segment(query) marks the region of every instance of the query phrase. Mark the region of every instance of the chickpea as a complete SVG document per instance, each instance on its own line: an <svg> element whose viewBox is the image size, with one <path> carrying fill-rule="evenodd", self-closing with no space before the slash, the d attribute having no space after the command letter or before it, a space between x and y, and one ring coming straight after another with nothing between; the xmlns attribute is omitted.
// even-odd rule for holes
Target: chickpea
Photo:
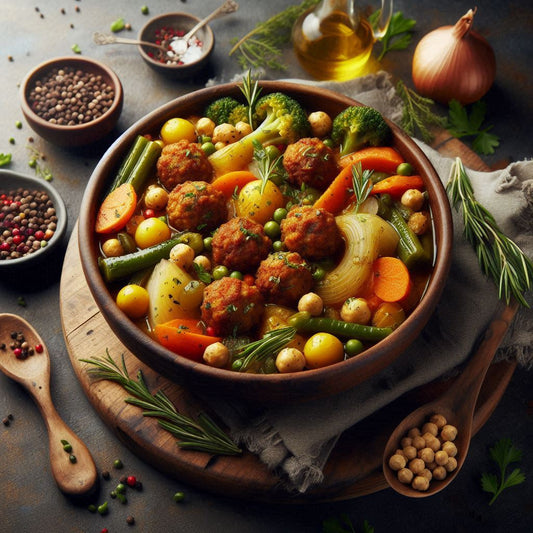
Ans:
<svg viewBox="0 0 533 533"><path fill-rule="evenodd" d="M421 432L419 428L415 427L409 430L407 434L408 437L413 438L421 435Z"/></svg>
<svg viewBox="0 0 533 533"><path fill-rule="evenodd" d="M397 477L400 482L404 484L409 484L412 482L414 475L412 471L407 468L401 468L397 473Z"/></svg>
<svg viewBox="0 0 533 533"><path fill-rule="evenodd" d="M201 117L196 123L196 129L198 134L205 136L212 137L216 125L212 120L206 117Z"/></svg>
<svg viewBox="0 0 533 533"><path fill-rule="evenodd" d="M441 433L441 438L445 441L454 441L457 436L458 431L456 427L452 425L448 424L442 428Z"/></svg>
<svg viewBox="0 0 533 533"><path fill-rule="evenodd" d="M207 256L201 255L199 255L194 258L193 263L197 264L197 265L205 271L209 272L211 269L212 265L210 260Z"/></svg>
<svg viewBox="0 0 533 533"><path fill-rule="evenodd" d="M332 120L328 114L322 111L316 111L309 114L308 118L311 128L312 135L316 137L324 137L330 133L332 126Z"/></svg>
<svg viewBox="0 0 533 533"><path fill-rule="evenodd" d="M409 468L413 473L417 475L421 473L425 468L425 464L423 460L419 458L416 458L409 461Z"/></svg>
<svg viewBox="0 0 533 533"><path fill-rule="evenodd" d="M443 415L439 414L435 414L433 415L432 415L429 421L433 423L437 426L438 429L440 429L446 425L447 424L447 420L446 419Z"/></svg>
<svg viewBox="0 0 533 533"><path fill-rule="evenodd" d="M432 481L431 480L433 476L432 472L427 468L426 468L419 474L422 476L428 479L428 481Z"/></svg>
<svg viewBox="0 0 533 533"><path fill-rule="evenodd" d="M409 217L408 222L408 227L417 235L421 235L425 234L428 230L430 226L429 216L423 212L419 211L414 213Z"/></svg>
<svg viewBox="0 0 533 533"><path fill-rule="evenodd" d="M408 437L401 438L400 445L404 448L408 446L412 446L412 438Z"/></svg>
<svg viewBox="0 0 533 533"><path fill-rule="evenodd" d="M367 325L371 318L371 311L367 302L364 298L359 298L351 297L346 300L343 305L340 312L341 317L343 321Z"/></svg>
<svg viewBox="0 0 533 533"><path fill-rule="evenodd" d="M300 299L298 303L298 311L302 312L307 311L313 316L320 316L323 311L323 301L321 297L315 293L311 292L303 295Z"/></svg>
<svg viewBox="0 0 533 533"><path fill-rule="evenodd" d="M190 268L193 262L195 254L194 249L188 245L183 243L177 244L171 249L169 259L173 262L179 266L184 269Z"/></svg>
<svg viewBox="0 0 533 533"><path fill-rule="evenodd" d="M426 422L421 428L422 434L426 433L430 433L432 435L436 437L438 434L438 428L436 424L430 422Z"/></svg>
<svg viewBox="0 0 533 533"><path fill-rule="evenodd" d="M437 465L442 466L446 464L448 462L449 456L447 452L443 450L440 450L435 453L435 461Z"/></svg>
<svg viewBox="0 0 533 533"><path fill-rule="evenodd" d="M413 441L412 445L418 450L420 450L426 447L426 442L424 438L420 435L413 437Z"/></svg>
<svg viewBox="0 0 533 533"><path fill-rule="evenodd" d="M444 467L445 468L447 472L451 472L455 470L457 467L457 460L453 457L449 457L448 461Z"/></svg>
<svg viewBox="0 0 533 533"><path fill-rule="evenodd" d="M426 464L429 463L433 462L435 458L435 453L431 448L427 447L418 451L418 457L423 460Z"/></svg>
<svg viewBox="0 0 533 533"><path fill-rule="evenodd" d="M305 368L306 360L303 353L299 349L286 347L279 352L276 358L275 365L280 373L288 373L301 371Z"/></svg>
<svg viewBox="0 0 533 533"><path fill-rule="evenodd" d="M218 368L223 368L228 364L230 356L228 348L224 344L220 342L216 342L206 347L203 356L203 360L210 366Z"/></svg>
<svg viewBox="0 0 533 533"><path fill-rule="evenodd" d="M437 466L433 471L433 478L436 480L443 480L447 477L447 472L444 466Z"/></svg>
<svg viewBox="0 0 533 533"><path fill-rule="evenodd" d="M417 457L417 453L418 451L414 446L410 445L411 446L406 446L403 448L403 452L406 458L409 460L413 459Z"/></svg>
<svg viewBox="0 0 533 533"><path fill-rule="evenodd" d="M239 138L241 138L251 133L252 131L251 125L243 121L240 121L235 124L235 128Z"/></svg>
<svg viewBox="0 0 533 533"><path fill-rule="evenodd" d="M438 466L436 462L434 461L433 461L429 463L426 463L426 468L427 468L431 471L432 471Z"/></svg>
<svg viewBox="0 0 533 533"><path fill-rule="evenodd" d="M394 453L394 455L399 455L405 458L406 457L404 451L401 449L397 449Z"/></svg>
<svg viewBox="0 0 533 533"><path fill-rule="evenodd" d="M164 210L168 202L168 194L166 190L161 187L157 186L152 186L147 189L144 198L144 203L147 208L159 211Z"/></svg>
<svg viewBox="0 0 533 533"><path fill-rule="evenodd" d="M418 491L426 491L429 487L429 481L426 477L419 475L417 475L413 480L411 485L413 489L417 490Z"/></svg>
<svg viewBox="0 0 533 533"><path fill-rule="evenodd" d="M110 238L105 241L102 245L102 252L108 257L117 257L125 254L123 246L117 238Z"/></svg>
<svg viewBox="0 0 533 533"><path fill-rule="evenodd" d="M414 211L420 211L425 201L424 196L422 192L416 189L410 189L405 191L401 198L401 204L410 209Z"/></svg>
<svg viewBox="0 0 533 533"><path fill-rule="evenodd" d="M234 142L238 140L239 138L236 128L230 124L225 123L219 125L215 127L213 132L212 141L216 146L220 141L226 145Z"/></svg>
<svg viewBox="0 0 533 533"><path fill-rule="evenodd" d="M447 441L442 444L442 451L446 452L449 457L454 457L456 456L458 451L456 446L453 442L449 441Z"/></svg>
<svg viewBox="0 0 533 533"><path fill-rule="evenodd" d="M389 466L392 470L397 471L406 467L406 458L399 454L393 454L389 459Z"/></svg>

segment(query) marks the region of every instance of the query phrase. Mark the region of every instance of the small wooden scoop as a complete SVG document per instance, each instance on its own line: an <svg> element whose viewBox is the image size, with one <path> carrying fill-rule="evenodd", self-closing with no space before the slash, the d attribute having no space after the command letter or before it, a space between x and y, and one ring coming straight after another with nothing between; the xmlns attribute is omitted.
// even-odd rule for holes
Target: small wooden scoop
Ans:
<svg viewBox="0 0 533 533"><path fill-rule="evenodd" d="M461 374L443 395L435 400L420 407L405 417L392 433L385 447L383 458L383 472L388 483L398 493L409 497L422 498L435 494L446 487L456 477L466 458L472 434L473 415L480 390L486 374L496 351L504 337L517 311L518 304L514 303L496 313L475 352ZM458 452L456 457L457 467L443 480L431 480L427 491L418 491L398 480L396 472L391 469L388 464L389 459L400 446L400 442L410 429L416 427L420 428L435 413L445 416L449 424L453 425L459 430L455 442Z"/></svg>
<svg viewBox="0 0 533 533"><path fill-rule="evenodd" d="M73 496L82 496L89 493L95 486L98 479L96 467L90 452L82 441L65 423L60 417L53 404L50 393L50 358L46 347L39 335L29 323L17 315L9 314L0 314L0 344L4 345L0 351L0 368L5 374L25 387L32 395L45 421L49 438L49 450L52 472L58 486L63 493ZM42 346L42 352L22 358L17 358L10 346L13 341L11 336L13 332L20 333L34 350L36 346ZM73 449L69 452L63 448L64 442L69 443Z"/></svg>

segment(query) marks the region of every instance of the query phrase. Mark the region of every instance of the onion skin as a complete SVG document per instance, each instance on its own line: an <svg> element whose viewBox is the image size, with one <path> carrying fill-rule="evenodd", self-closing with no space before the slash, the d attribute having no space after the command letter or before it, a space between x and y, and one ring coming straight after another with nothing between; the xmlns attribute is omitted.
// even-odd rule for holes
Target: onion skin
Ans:
<svg viewBox="0 0 533 533"><path fill-rule="evenodd" d="M470 10L453 26L444 26L432 31L422 38L415 49L412 66L412 76L415 87L419 94L446 105L454 99L464 105L472 103L480 99L488 92L494 81L496 73L496 64L494 52L487 40L471 28L475 11Z"/></svg>

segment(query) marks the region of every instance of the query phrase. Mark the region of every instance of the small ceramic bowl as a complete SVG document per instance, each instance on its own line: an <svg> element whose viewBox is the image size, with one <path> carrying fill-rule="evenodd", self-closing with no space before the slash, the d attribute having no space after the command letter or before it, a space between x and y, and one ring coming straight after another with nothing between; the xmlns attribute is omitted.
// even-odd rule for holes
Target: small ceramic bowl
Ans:
<svg viewBox="0 0 533 533"><path fill-rule="evenodd" d="M46 192L53 205L57 219L56 228L52 237L47 241L45 246L39 248L35 251L13 259L0 259L0 271L17 267L24 267L30 264L36 263L49 256L61 243L67 227L67 211L63 200L54 187L44 179L18 173L13 171L2 169L0 172L0 195L7 194L22 187L23 188L30 191L41 191ZM4 226L7 226L3 214L0 214L0 233L4 232Z"/></svg>
<svg viewBox="0 0 533 533"><path fill-rule="evenodd" d="M33 69L27 74L22 83L20 93L22 111L27 122L36 133L53 144L69 147L76 147L90 144L101 139L111 132L115 126L121 114L123 102L123 91L121 83L117 75L108 67L99 61L83 57L59 57L44 62ZM53 95L57 102L57 110L51 112L57 116L44 118L44 111L37 109L34 97L36 85L41 83L49 77L56 69L62 69L68 72L80 72L92 76L100 76L103 83L110 89L107 96L98 95L98 91L102 86L89 87L89 96L74 92L72 96ZM64 124L54 123L51 119L58 120L57 115L62 115L64 121L66 112L84 114L99 113L94 107L102 105L101 115L82 123L77 115L71 119L73 124ZM80 110L77 101L72 102L73 97L83 100L87 100L84 108ZM59 88L63 89L68 85L64 82ZM52 99L47 99L48 104Z"/></svg>
<svg viewBox="0 0 533 533"><path fill-rule="evenodd" d="M176 79L183 79L197 73L205 67L214 48L215 40L213 32L207 24L198 30L191 39L197 39L198 47L194 46L188 49L189 58L182 62L174 62L166 63L158 60L158 49L142 45L138 47L140 55L147 64L157 72L169 78ZM157 43L161 39L160 32L165 31L171 35L178 32L182 35L186 33L198 23L201 19L186 13L169 13L154 17L142 28L139 34L139 40Z"/></svg>

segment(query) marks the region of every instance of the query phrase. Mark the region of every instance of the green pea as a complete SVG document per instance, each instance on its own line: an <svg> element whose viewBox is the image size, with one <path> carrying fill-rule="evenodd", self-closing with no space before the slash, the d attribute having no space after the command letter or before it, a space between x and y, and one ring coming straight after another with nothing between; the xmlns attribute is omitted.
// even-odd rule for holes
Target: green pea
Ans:
<svg viewBox="0 0 533 533"><path fill-rule="evenodd" d="M218 265L213 269L212 273L213 279L218 280L219 280L229 275L229 271L227 267L223 265Z"/></svg>
<svg viewBox="0 0 533 533"><path fill-rule="evenodd" d="M274 211L273 216L273 220L279 224L280 224L282 220L286 218L288 212L286 208L278 208Z"/></svg>
<svg viewBox="0 0 533 533"><path fill-rule="evenodd" d="M282 241L278 240L277 240L272 243L272 247L275 252L279 252L284 250L284 244Z"/></svg>
<svg viewBox="0 0 533 533"><path fill-rule="evenodd" d="M241 368L243 364L243 360L241 359L237 359L232 362L231 369L234 371L239 371Z"/></svg>
<svg viewBox="0 0 533 533"><path fill-rule="evenodd" d="M207 156L211 155L212 154L216 151L216 147L211 141L207 141L202 143L201 148Z"/></svg>
<svg viewBox="0 0 533 533"><path fill-rule="evenodd" d="M363 345L361 341L357 339L349 339L345 344L345 350L346 354L350 357L352 357L362 352L363 350Z"/></svg>
<svg viewBox="0 0 533 533"><path fill-rule="evenodd" d="M277 369L275 363L275 358L273 357L268 357L264 362L262 366L262 369L265 374L270 374L277 373Z"/></svg>
<svg viewBox="0 0 533 533"><path fill-rule="evenodd" d="M177 492L176 492L173 497L173 500L178 503L183 501L185 498L185 493L181 491Z"/></svg>
<svg viewBox="0 0 533 533"><path fill-rule="evenodd" d="M21 121L17 120L15 123L15 125L17 129L21 129L23 125Z"/></svg>
<svg viewBox="0 0 533 533"><path fill-rule="evenodd" d="M238 271L232 271L229 276L230 277L236 279L238 279L242 281L244 277L242 273Z"/></svg>
<svg viewBox="0 0 533 533"><path fill-rule="evenodd" d="M199 233L191 232L186 232L179 236L179 242L189 245L194 251L196 255L200 254L203 250L204 244L203 236Z"/></svg>
<svg viewBox="0 0 533 533"><path fill-rule="evenodd" d="M208 252L211 252L212 250L212 242L213 238L211 236L203 239L204 250Z"/></svg>
<svg viewBox="0 0 533 533"><path fill-rule="evenodd" d="M29 160L28 164L30 168L36 168L37 164L37 160L33 158Z"/></svg>
<svg viewBox="0 0 533 533"><path fill-rule="evenodd" d="M324 278L326 274L326 270L321 266L316 266L312 273L312 277L314 281L320 281Z"/></svg>
<svg viewBox="0 0 533 533"><path fill-rule="evenodd" d="M141 8L141 12L144 16L145 15L149 14L149 10L148 6L144 5Z"/></svg>
<svg viewBox="0 0 533 533"><path fill-rule="evenodd" d="M395 172L399 175L403 175L407 176L412 175L413 171L411 164L407 163L403 163L399 164Z"/></svg>
<svg viewBox="0 0 533 533"><path fill-rule="evenodd" d="M278 158L281 154L280 150L274 145L269 145L264 148L265 153L270 160L273 161Z"/></svg>
<svg viewBox="0 0 533 533"><path fill-rule="evenodd" d="M324 145L325 145L330 148L334 148L335 144L331 138L327 138L323 140Z"/></svg>
<svg viewBox="0 0 533 533"><path fill-rule="evenodd" d="M272 239L277 239L281 234L280 224L273 220L269 220L271 221L266 222L264 226L264 231L267 236Z"/></svg>

